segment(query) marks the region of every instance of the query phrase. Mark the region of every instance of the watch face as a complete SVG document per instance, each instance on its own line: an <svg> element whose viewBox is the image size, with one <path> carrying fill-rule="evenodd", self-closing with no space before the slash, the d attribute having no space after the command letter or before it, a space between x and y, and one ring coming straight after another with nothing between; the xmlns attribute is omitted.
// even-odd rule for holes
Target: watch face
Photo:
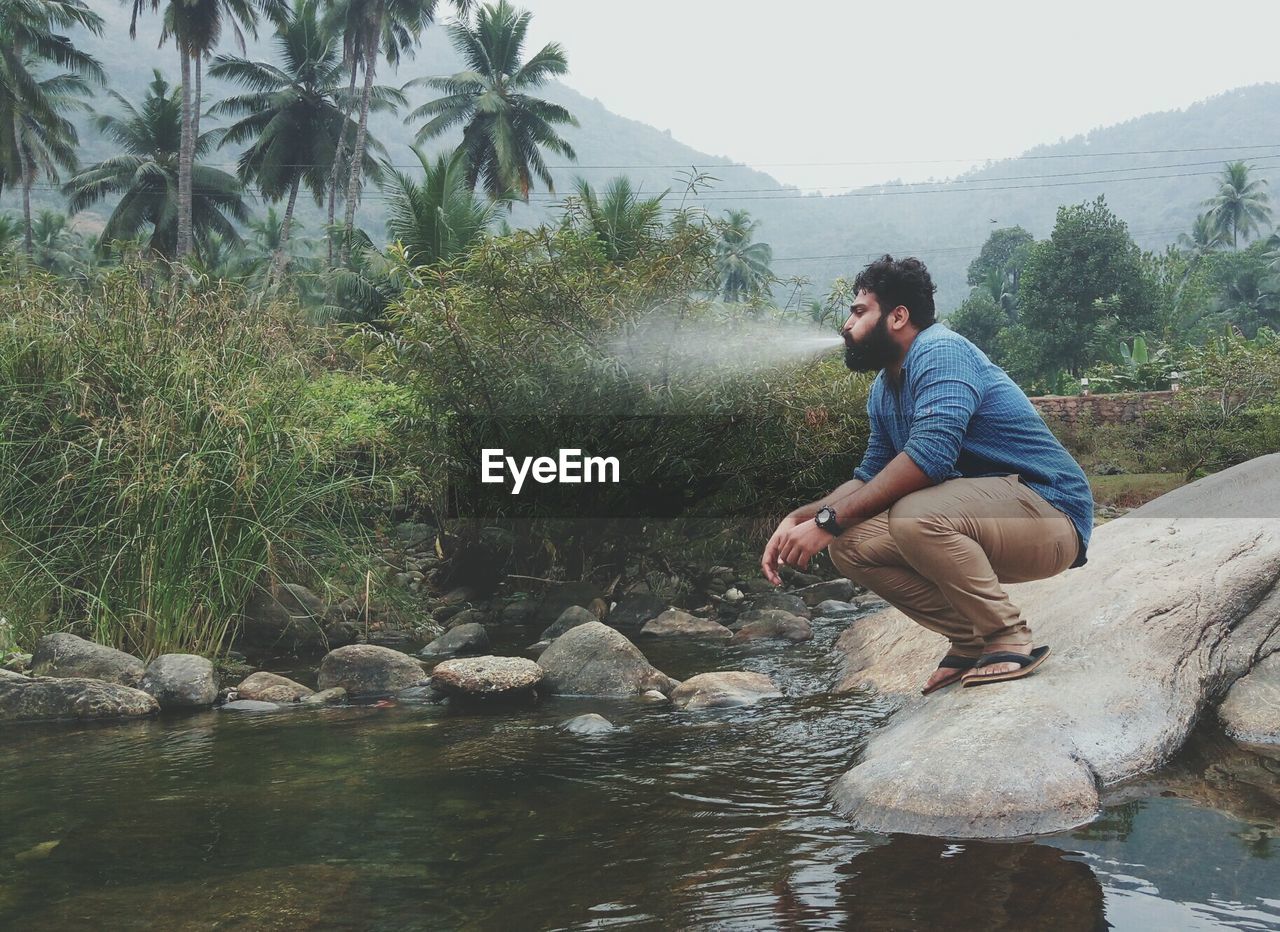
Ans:
<svg viewBox="0 0 1280 932"><path fill-rule="evenodd" d="M834 520L834 514L833 509L828 506L824 506L817 514L816 521L819 525L827 524Z"/></svg>

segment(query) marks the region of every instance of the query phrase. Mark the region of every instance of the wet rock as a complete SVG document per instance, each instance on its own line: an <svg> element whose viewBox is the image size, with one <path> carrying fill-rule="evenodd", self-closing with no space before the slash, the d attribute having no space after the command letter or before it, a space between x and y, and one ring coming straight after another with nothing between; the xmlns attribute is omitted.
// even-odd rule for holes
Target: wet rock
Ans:
<svg viewBox="0 0 1280 932"><path fill-rule="evenodd" d="M737 603L742 602L745 598L744 593L739 589L735 587L727 590L724 594L725 600L730 603Z"/></svg>
<svg viewBox="0 0 1280 932"><path fill-rule="evenodd" d="M26 653L11 653L6 658L0 668L10 671L17 672L26 672L30 667L32 660L32 654Z"/></svg>
<svg viewBox="0 0 1280 932"><path fill-rule="evenodd" d="M793 591L792 594L801 598L807 607L811 608L827 600L835 600L847 603L857 593L857 588L853 582L845 577L833 580L818 582Z"/></svg>
<svg viewBox="0 0 1280 932"><path fill-rule="evenodd" d="M641 635L666 637L671 636L709 638L730 638L734 633L728 628L712 620L698 617L677 609L668 609L653 619L645 623L640 632Z"/></svg>
<svg viewBox="0 0 1280 932"><path fill-rule="evenodd" d="M351 696L387 696L401 689L426 681L427 676L419 662L409 655L387 648L367 644L346 646L330 652L321 661L317 679L318 688L322 691L339 685Z"/></svg>
<svg viewBox="0 0 1280 932"><path fill-rule="evenodd" d="M862 605L853 602L830 599L819 603L812 608L813 618L837 618L853 614L862 610Z"/></svg>
<svg viewBox="0 0 1280 932"><path fill-rule="evenodd" d="M467 624L483 624L491 620L489 613L478 607L465 608L449 618L448 622L445 627L448 631Z"/></svg>
<svg viewBox="0 0 1280 932"><path fill-rule="evenodd" d="M1159 767L1183 744L1194 721L1267 648L1276 646L1274 630L1280 607L1280 453L1256 459L1182 487L1096 529L1086 565L1051 578L1007 587L1033 627L1035 643L1052 645L1052 654L1041 670L1024 680L969 689L954 687L922 699L917 692L945 649L945 642L892 609L856 621L836 645L845 662L841 689L871 688L898 704L899 710L869 740L860 761L831 787L834 804L862 830L947 836L1004 837L1063 831L1088 821L1099 813L1099 790Z"/></svg>
<svg viewBox="0 0 1280 932"><path fill-rule="evenodd" d="M439 601L444 605L460 605L463 607L468 607L469 603L476 599L476 592L471 588L467 586L458 586L443 595Z"/></svg>
<svg viewBox="0 0 1280 932"><path fill-rule="evenodd" d="M785 583L789 586L798 588L814 585L822 582L822 577L815 574L807 573L797 570L784 564L780 569L780 575Z"/></svg>
<svg viewBox="0 0 1280 932"><path fill-rule="evenodd" d="M0 667L0 679L5 679L21 681L25 682L29 680L29 677L22 673Z"/></svg>
<svg viewBox="0 0 1280 932"><path fill-rule="evenodd" d="M754 704L763 699L783 696L769 677L764 674L740 671L728 671L699 674L684 681L670 693L670 700L675 708L685 710L734 707Z"/></svg>
<svg viewBox="0 0 1280 932"><path fill-rule="evenodd" d="M569 582L560 584L546 592L540 601L531 621L537 624L549 625L558 620L567 609L573 606L586 607L602 596L601 588L594 583L584 582Z"/></svg>
<svg viewBox="0 0 1280 932"><path fill-rule="evenodd" d="M251 674L236 687L237 696L241 699L278 703L297 702L313 695L313 690L288 678L268 672L263 671Z"/></svg>
<svg viewBox="0 0 1280 932"><path fill-rule="evenodd" d="M802 617L784 611L769 609L767 610L755 610L744 615L732 636L733 643L741 643L751 641L769 639L780 639L795 642L809 641L813 636L813 631L809 621Z"/></svg>
<svg viewBox="0 0 1280 932"><path fill-rule="evenodd" d="M469 603L446 603L438 606L432 610L431 615L433 621L442 625L448 622L457 616L470 609Z"/></svg>
<svg viewBox="0 0 1280 932"><path fill-rule="evenodd" d="M808 619L811 613L804 600L794 594L778 592L769 592L756 595L751 599L748 609L754 611L779 610Z"/></svg>
<svg viewBox="0 0 1280 932"><path fill-rule="evenodd" d="M1219 710L1219 716L1228 735L1239 742L1250 744L1280 744L1280 652L1275 652L1256 664L1251 671L1232 686Z"/></svg>
<svg viewBox="0 0 1280 932"><path fill-rule="evenodd" d="M621 633L600 622L591 622L573 628L554 640L537 661L545 672L543 687L552 694L602 696L636 696L652 688L667 694L677 683L650 665L641 652Z"/></svg>
<svg viewBox="0 0 1280 932"><path fill-rule="evenodd" d="M43 636L36 644L31 663L31 672L39 676L85 678L132 687L138 687L145 673L145 668L141 660L127 653L89 641L68 633L58 633Z"/></svg>
<svg viewBox="0 0 1280 932"><path fill-rule="evenodd" d="M646 701L655 702L670 702L669 698L660 691L651 689L643 692L640 697Z"/></svg>
<svg viewBox="0 0 1280 932"><path fill-rule="evenodd" d="M429 683L412 686L395 692L395 699L401 702L409 704L437 704L448 698L448 694L438 689Z"/></svg>
<svg viewBox="0 0 1280 932"><path fill-rule="evenodd" d="M284 704L264 701L243 699L237 699L226 703L219 707L220 711L233 712L256 713L270 713L283 711L286 707Z"/></svg>
<svg viewBox="0 0 1280 932"><path fill-rule="evenodd" d="M247 602L235 636L235 643L243 649L254 653L267 652L292 653L323 648L328 643L324 624L328 615L323 601L306 587L284 582L273 589L257 586Z"/></svg>
<svg viewBox="0 0 1280 932"><path fill-rule="evenodd" d="M508 697L529 692L543 679L544 671L538 664L525 658L491 656L444 660L433 669L430 681L431 686L452 696L462 696L470 698L493 698Z"/></svg>
<svg viewBox="0 0 1280 932"><path fill-rule="evenodd" d="M217 697L218 690L212 662L206 658L192 654L164 654L155 658L147 668L140 687L156 698L162 709L186 709L210 707Z"/></svg>
<svg viewBox="0 0 1280 932"><path fill-rule="evenodd" d="M393 536L399 544L407 549L412 549L432 544L435 539L437 532L436 528L428 524L411 522L406 521L396 525L393 531Z"/></svg>
<svg viewBox="0 0 1280 932"><path fill-rule="evenodd" d="M37 721L67 719L83 721L137 718L150 716L159 712L159 705L154 697L142 690L94 679L69 677L15 680L0 677L0 722Z"/></svg>
<svg viewBox="0 0 1280 932"><path fill-rule="evenodd" d="M480 653L488 649L490 642L486 629L481 624L466 624L450 629L427 645L421 650L419 655L426 658L455 656L459 654Z"/></svg>
<svg viewBox="0 0 1280 932"><path fill-rule="evenodd" d="M341 687L334 687L322 690L305 697L301 701L301 705L316 706L339 703L347 698L347 691Z"/></svg>
<svg viewBox="0 0 1280 932"><path fill-rule="evenodd" d="M586 713L565 721L559 726L563 731L579 735L597 735L611 732L615 730L615 726L606 718L596 713Z"/></svg>
<svg viewBox="0 0 1280 932"><path fill-rule="evenodd" d="M581 606L574 605L565 609L553 624L546 628L542 633L538 642L530 646L530 650L543 650L557 637L574 627L598 620L595 614L588 609Z"/></svg>
<svg viewBox="0 0 1280 932"><path fill-rule="evenodd" d="M530 600L518 600L507 605L502 609L501 618L504 624L524 624L532 618L537 609L537 602Z"/></svg>
<svg viewBox="0 0 1280 932"><path fill-rule="evenodd" d="M656 617L668 608L666 600L650 593L628 593L621 598L609 613L606 619L610 626L623 630L637 630L650 620Z"/></svg>

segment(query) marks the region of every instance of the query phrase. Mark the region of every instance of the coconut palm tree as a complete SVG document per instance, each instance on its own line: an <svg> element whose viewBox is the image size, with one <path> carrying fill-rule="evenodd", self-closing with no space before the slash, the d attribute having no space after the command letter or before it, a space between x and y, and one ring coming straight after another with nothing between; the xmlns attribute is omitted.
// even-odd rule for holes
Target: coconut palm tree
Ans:
<svg viewBox="0 0 1280 932"><path fill-rule="evenodd" d="M1225 241L1229 236L1233 249L1238 249L1240 237L1247 239L1250 234L1261 230L1263 224L1269 222L1271 215L1268 195L1264 189L1268 183L1266 179L1255 179L1250 177L1251 167L1240 161L1226 164L1220 180L1219 194L1203 203L1211 208L1209 215L1215 229Z"/></svg>
<svg viewBox="0 0 1280 932"><path fill-rule="evenodd" d="M390 168L383 189L388 199L388 231L393 241L401 243L410 264L415 267L446 262L466 252L494 222L498 211L497 203L478 197L467 180L466 153L458 149L450 156L440 155L433 161L419 149L412 148L423 169L423 180L417 181L405 174Z"/></svg>
<svg viewBox="0 0 1280 932"><path fill-rule="evenodd" d="M1190 231L1178 235L1178 245L1194 258L1199 258L1219 248L1223 243L1223 234L1216 226L1214 217L1208 213L1198 214Z"/></svg>
<svg viewBox="0 0 1280 932"><path fill-rule="evenodd" d="M114 91L110 93L124 111L124 116L100 115L95 122L100 132L124 151L78 173L62 187L69 200L68 210L74 213L110 196L120 197L100 235L100 250L116 239L128 239L150 227L148 250L165 258L177 257L179 238L179 174L183 97L183 90L171 88L157 69L140 110ZM241 241L232 221L247 222L248 214L236 176L198 163L192 165L192 180L195 191L191 199L193 242L197 247L210 233L216 233L232 244ZM215 145L217 133L205 133L194 142L194 153L197 159Z"/></svg>
<svg viewBox="0 0 1280 932"><path fill-rule="evenodd" d="M211 76L233 81L249 89L249 93L225 99L210 109L210 115L242 117L223 134L220 146L250 144L239 157L238 174L243 181L256 183L262 196L273 201L287 198L273 273L278 278L285 270L289 237L299 190L304 185L321 207L336 154L336 144L350 120L344 107L343 68L338 42L327 35L320 14L320 0L302 0L277 27L278 64L225 55L216 56L209 72ZM371 91L371 111L387 111L407 102L399 90L375 86ZM371 155L365 154L365 174L377 174L378 166ZM385 150L376 139L369 138L366 148L382 154Z"/></svg>
<svg viewBox="0 0 1280 932"><path fill-rule="evenodd" d="M362 173L359 168L363 161L366 146L368 116L373 98L373 84L379 51L394 68L405 53L411 55L422 32L434 21L439 0L335 0L329 21L342 32L344 39L344 54L351 70L351 90L354 88L357 67L363 71L363 86L359 98L359 111L348 170L344 220L344 261L354 229L354 216L360 193ZM453 5L460 15L468 15L473 0L453 0ZM345 135L340 140L339 160L345 159ZM336 190L336 174L331 177ZM332 200L329 218L332 226Z"/></svg>
<svg viewBox="0 0 1280 932"><path fill-rule="evenodd" d="M649 198L642 198L639 192L633 189L629 177L619 176L610 181L601 197L585 179L577 179L575 195L568 205L569 220L579 218L600 243L610 262L624 263L636 257L643 246L662 226L662 201L668 191Z"/></svg>
<svg viewBox="0 0 1280 932"><path fill-rule="evenodd" d="M9 213L0 214L0 256L9 253L22 235L22 225L20 221Z"/></svg>
<svg viewBox="0 0 1280 932"><path fill-rule="evenodd" d="M55 211L41 210L34 225L26 233L33 248L29 251L33 264L40 268L60 276L68 276L79 262L79 250L83 245L80 237L69 226L65 215Z"/></svg>
<svg viewBox="0 0 1280 932"><path fill-rule="evenodd" d="M753 242L753 236L760 223L751 219L748 211L735 209L727 212L715 249L715 264L720 290L726 302L737 302L759 293L774 279L771 269L772 251L768 244Z"/></svg>
<svg viewBox="0 0 1280 932"><path fill-rule="evenodd" d="M199 129L200 85L201 62L212 53L220 41L225 26L229 26L242 52L245 48L244 29L256 37L256 28L260 11L274 21L281 20L287 7L287 0L133 0L129 36L136 39L137 18L149 10L162 16L161 45L172 37L178 50L181 73L181 136L178 152L177 235L175 256L180 259L191 253L194 225L194 167Z"/></svg>
<svg viewBox="0 0 1280 932"><path fill-rule="evenodd" d="M521 58L531 13L513 8L506 0L480 8L474 26L459 22L448 27L451 40L468 69L446 78L423 77L405 86L423 85L446 92L443 97L427 102L412 112L406 121L429 119L415 134L419 144L457 125L463 125L462 149L468 154L470 184L482 183L485 191L496 200L511 192L527 202L534 174L553 192L553 179L540 151L545 148L569 159L577 159L572 146L555 132L554 125L578 125L577 120L564 108L528 94L549 79L567 72L567 58L558 43L549 43L524 63Z"/></svg>

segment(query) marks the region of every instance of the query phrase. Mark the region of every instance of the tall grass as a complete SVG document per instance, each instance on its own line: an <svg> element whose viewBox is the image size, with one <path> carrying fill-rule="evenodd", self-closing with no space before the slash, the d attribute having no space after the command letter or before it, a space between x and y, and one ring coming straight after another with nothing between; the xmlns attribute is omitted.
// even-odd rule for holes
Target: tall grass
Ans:
<svg viewBox="0 0 1280 932"><path fill-rule="evenodd" d="M308 568L325 555L350 551L360 490L370 483L328 444L306 392L324 348L322 332L305 325L293 307L259 301L233 285L195 294L129 267L111 272L87 293L64 282L35 277L0 283L0 608L25 644L47 630L68 628L146 657L172 649L211 654L223 649L251 589L273 576L308 577Z"/></svg>

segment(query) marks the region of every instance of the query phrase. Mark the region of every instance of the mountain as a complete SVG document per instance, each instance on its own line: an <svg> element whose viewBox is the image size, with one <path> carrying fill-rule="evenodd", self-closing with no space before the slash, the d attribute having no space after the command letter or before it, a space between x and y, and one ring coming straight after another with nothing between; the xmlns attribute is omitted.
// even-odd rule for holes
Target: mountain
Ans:
<svg viewBox="0 0 1280 932"><path fill-rule="evenodd" d="M940 310L952 310L966 295L965 270L992 228L1020 224L1040 238L1050 233L1058 206L1104 196L1143 248L1160 249L1190 227L1224 162L1244 157L1280 195L1280 83L1237 89L1176 110L1150 114L1041 147L937 183L905 185L894 181L837 195L808 195L725 157L698 152L658 129L611 112L605 104L556 82L544 88L544 96L568 108L581 125L562 131L578 153L577 165L555 168L556 191L563 195L580 175L600 187L616 174L628 174L647 194L670 190L668 203L700 204L717 214L732 207L747 208L761 223L757 238L772 244L777 275L805 277L804 296L821 297L834 277L853 274L870 259L885 252L920 255L934 273ZM139 99L156 66L172 81L179 70L172 45L157 48L159 25L155 14L140 21L137 41L128 39L129 7L99 0L92 5L108 21L104 37L78 36L77 41L104 63L115 90L132 100ZM461 66L443 28L429 29L416 56L393 72L382 63L378 82L399 85L421 75L453 73ZM398 117L374 116L370 130L387 145L389 161L399 166L416 166L409 148L413 131ZM512 212L511 222L521 226L554 212L556 199L542 192ZM380 192L367 189L358 217L364 228L380 232L384 210ZM82 120L82 162L89 164L112 153L109 145ZM720 179L713 188L687 195L681 175L695 167ZM57 191L42 185L35 193L36 205L62 209ZM319 231L320 211L300 205L300 219L312 236ZM206 104L235 91L232 87L205 78ZM271 58L270 38L248 41L250 57ZM208 160L233 168L235 152L225 151ZM456 145L458 134L427 145L432 152ZM79 218L86 229L101 223L102 213ZM814 161L836 161L836 154L817 149ZM410 92L414 107L427 98L422 88ZM102 110L116 109L104 95L95 104ZM3 203L12 207L17 200L7 191ZM237 51L228 36L222 51ZM998 112L999 119L1017 119L1017 114ZM778 288L780 298L795 289ZM951 148L940 138L939 151Z"/></svg>

